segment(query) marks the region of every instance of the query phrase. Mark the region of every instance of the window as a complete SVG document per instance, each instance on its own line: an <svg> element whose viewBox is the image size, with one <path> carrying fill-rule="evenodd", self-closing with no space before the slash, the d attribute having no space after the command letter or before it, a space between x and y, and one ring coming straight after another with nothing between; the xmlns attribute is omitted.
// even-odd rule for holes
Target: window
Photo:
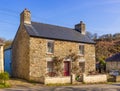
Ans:
<svg viewBox="0 0 120 91"><path fill-rule="evenodd" d="M53 62L47 62L47 72L53 72Z"/></svg>
<svg viewBox="0 0 120 91"><path fill-rule="evenodd" d="M53 62L49 62L48 60L47 65L47 75L50 77L54 77L56 75L54 71L53 72L54 68Z"/></svg>
<svg viewBox="0 0 120 91"><path fill-rule="evenodd" d="M52 41L48 41L47 44L47 52L49 53L53 53L54 51L54 42Z"/></svg>
<svg viewBox="0 0 120 91"><path fill-rule="evenodd" d="M79 68L80 72L80 73L84 73L85 71L85 62L79 62L79 64L80 70Z"/></svg>
<svg viewBox="0 0 120 91"><path fill-rule="evenodd" d="M84 45L79 45L79 54L84 55Z"/></svg>

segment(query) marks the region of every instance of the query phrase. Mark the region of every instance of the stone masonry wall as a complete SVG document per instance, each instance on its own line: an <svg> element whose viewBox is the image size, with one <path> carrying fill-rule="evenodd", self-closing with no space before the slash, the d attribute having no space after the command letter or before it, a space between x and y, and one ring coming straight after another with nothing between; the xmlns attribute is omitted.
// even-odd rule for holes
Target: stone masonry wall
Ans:
<svg viewBox="0 0 120 91"><path fill-rule="evenodd" d="M107 72L111 70L120 70L120 62L114 61L108 61L110 62L106 62L106 70Z"/></svg>
<svg viewBox="0 0 120 91"><path fill-rule="evenodd" d="M29 79L29 37L26 31L25 30L24 26L22 26L18 29L20 30L18 31L13 43L12 48L12 75L15 77L24 78L25 79Z"/></svg>
<svg viewBox="0 0 120 91"><path fill-rule="evenodd" d="M83 82L88 83L94 83L107 82L107 75L104 74L100 75L88 75L84 74L83 77Z"/></svg>
<svg viewBox="0 0 120 91"><path fill-rule="evenodd" d="M85 47L85 61L86 59L85 66L85 71L86 73L91 71L95 71L95 67L96 63L95 58L95 46L91 44L86 44Z"/></svg>
<svg viewBox="0 0 120 91"><path fill-rule="evenodd" d="M44 80L44 75L46 71L46 64L47 66L46 61L46 40L38 38L32 38L31 36L30 41L30 71L29 76L30 74L30 80L39 81L37 82L42 82L43 84Z"/></svg>
<svg viewBox="0 0 120 91"><path fill-rule="evenodd" d="M30 71L29 76L30 74L30 80L36 80L34 81L44 82L44 78L46 74L47 70L46 67L47 69L47 64L46 60L47 58L51 58L57 56L63 58L70 54L70 52L71 50L73 54L74 53L78 54L79 50L79 43L71 42L63 41L55 40L54 43L54 53L52 54L48 54L47 51L47 39L37 38L31 37L30 40ZM95 70L95 48L93 44L85 44L85 56L84 54L85 62L85 69L86 71L84 72L93 71ZM76 66L79 67L79 62L77 62Z"/></svg>

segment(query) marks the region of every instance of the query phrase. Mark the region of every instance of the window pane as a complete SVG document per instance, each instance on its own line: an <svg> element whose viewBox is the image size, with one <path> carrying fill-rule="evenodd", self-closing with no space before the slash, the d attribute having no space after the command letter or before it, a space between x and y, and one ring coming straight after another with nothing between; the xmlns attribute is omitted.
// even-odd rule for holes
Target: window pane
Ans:
<svg viewBox="0 0 120 91"><path fill-rule="evenodd" d="M49 72L53 72L53 62L47 62L47 71Z"/></svg>
<svg viewBox="0 0 120 91"><path fill-rule="evenodd" d="M80 54L84 55L84 45L79 45L79 50Z"/></svg>
<svg viewBox="0 0 120 91"><path fill-rule="evenodd" d="M54 42L48 42L47 46L48 50L49 53L53 53L54 47Z"/></svg>

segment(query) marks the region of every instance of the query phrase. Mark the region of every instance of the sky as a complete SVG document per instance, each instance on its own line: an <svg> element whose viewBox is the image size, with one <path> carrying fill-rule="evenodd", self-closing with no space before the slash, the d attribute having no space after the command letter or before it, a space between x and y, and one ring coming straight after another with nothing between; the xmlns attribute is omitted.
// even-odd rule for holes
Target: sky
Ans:
<svg viewBox="0 0 120 91"><path fill-rule="evenodd" d="M83 21L86 25L86 31L88 31L94 34L95 33L97 33L99 36L105 34L109 34L120 33L120 0L0 0L0 37L5 38L3 39L9 40L14 39L16 33L18 29L20 22L20 14L26 7L29 11L30 9L32 21L56 25L65 27L74 28L74 25L80 23L78 22Z"/></svg>

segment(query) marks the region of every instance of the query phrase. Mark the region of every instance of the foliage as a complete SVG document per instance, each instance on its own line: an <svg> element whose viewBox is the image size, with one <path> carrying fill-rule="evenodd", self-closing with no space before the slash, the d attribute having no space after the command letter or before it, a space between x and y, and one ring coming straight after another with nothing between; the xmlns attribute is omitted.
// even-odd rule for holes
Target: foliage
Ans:
<svg viewBox="0 0 120 91"><path fill-rule="evenodd" d="M62 66L63 58L57 57L55 57L53 58L54 62L53 62L55 74L57 76L61 74L62 72Z"/></svg>
<svg viewBox="0 0 120 91"><path fill-rule="evenodd" d="M99 35L99 39L106 40L110 40L119 39L120 37L120 33L114 33L116 34L111 35L113 34L104 34L100 36Z"/></svg>
<svg viewBox="0 0 120 91"><path fill-rule="evenodd" d="M0 83L5 85L7 80L9 80L9 74L7 72L4 72L0 73Z"/></svg>
<svg viewBox="0 0 120 91"><path fill-rule="evenodd" d="M5 84L1 83L0 84L0 88L6 88L10 87L10 85L6 83Z"/></svg>
<svg viewBox="0 0 120 91"><path fill-rule="evenodd" d="M5 43L4 48L5 49L10 47L12 43L12 40L7 40L3 43Z"/></svg>
<svg viewBox="0 0 120 91"><path fill-rule="evenodd" d="M98 37L97 33L92 34L92 33L87 31L86 34L90 39L97 39Z"/></svg>
<svg viewBox="0 0 120 91"><path fill-rule="evenodd" d="M0 38L0 42L4 43L3 42L6 40L4 38Z"/></svg>
<svg viewBox="0 0 120 91"><path fill-rule="evenodd" d="M95 44L96 48L96 57L97 61L101 60L101 58L104 60L109 57L119 52L120 52L120 39L116 39L112 40L111 41L109 40L96 40L96 46Z"/></svg>
<svg viewBox="0 0 120 91"><path fill-rule="evenodd" d="M74 53L70 53L64 57L57 56L53 57L53 61L54 59L53 64L54 72L45 74L48 76L52 75L50 76L62 76L64 72L63 71L63 67L64 59L68 60L66 59L68 59L72 60L70 61L72 65L71 68L72 66L71 71L73 73L79 73L78 70L79 72L79 67L76 66L77 62L76 64L77 61L76 60L80 57L76 54Z"/></svg>
<svg viewBox="0 0 120 91"><path fill-rule="evenodd" d="M13 40L7 40L3 38L0 38L0 44L1 42L4 43L4 49L5 49L11 46Z"/></svg>

